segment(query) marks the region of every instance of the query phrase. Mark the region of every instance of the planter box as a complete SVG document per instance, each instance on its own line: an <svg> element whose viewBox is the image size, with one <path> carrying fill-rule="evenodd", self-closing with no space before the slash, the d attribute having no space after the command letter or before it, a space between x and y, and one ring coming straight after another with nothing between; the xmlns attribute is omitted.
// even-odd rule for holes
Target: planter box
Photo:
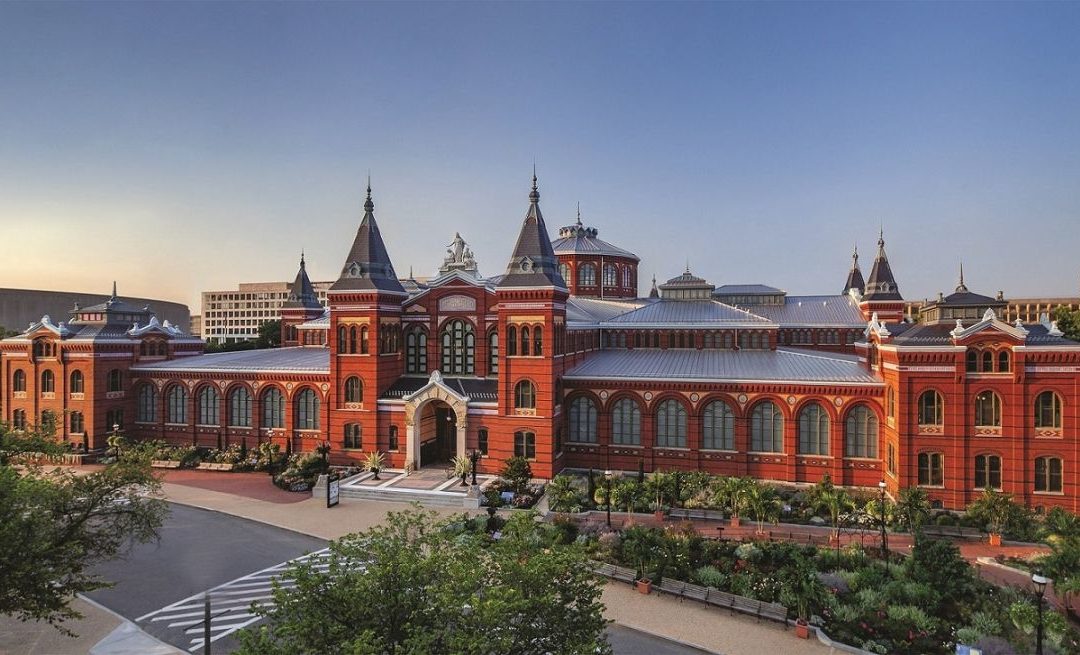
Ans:
<svg viewBox="0 0 1080 655"><path fill-rule="evenodd" d="M1001 546L1001 539L1002 535L999 533L989 533L989 546Z"/></svg>
<svg viewBox="0 0 1080 655"><path fill-rule="evenodd" d="M652 585L651 580L645 579L640 579L635 582L635 588L639 593L647 595L651 593L651 589Z"/></svg>
<svg viewBox="0 0 1080 655"><path fill-rule="evenodd" d="M796 637L803 639L809 639L809 627L807 623L800 620L795 622L795 633Z"/></svg>
<svg viewBox="0 0 1080 655"><path fill-rule="evenodd" d="M233 470L234 464L228 463L214 463L202 462L198 464L197 468L201 470L208 470L229 471Z"/></svg>
<svg viewBox="0 0 1080 655"><path fill-rule="evenodd" d="M180 461L162 460L153 460L151 463L151 468L180 469Z"/></svg>

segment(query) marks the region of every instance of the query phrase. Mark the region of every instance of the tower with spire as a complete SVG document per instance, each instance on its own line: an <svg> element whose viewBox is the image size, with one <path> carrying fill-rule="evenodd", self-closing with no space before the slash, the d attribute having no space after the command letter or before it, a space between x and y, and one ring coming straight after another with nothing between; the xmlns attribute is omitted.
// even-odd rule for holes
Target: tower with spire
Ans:
<svg viewBox="0 0 1080 655"><path fill-rule="evenodd" d="M842 293L846 295L852 292L852 290L857 290L859 298L865 293L865 282L858 263L858 251L856 245L853 250L851 267Z"/></svg>
<svg viewBox="0 0 1080 655"><path fill-rule="evenodd" d="M558 229L558 238L551 244L559 263L559 271L571 295L609 299L626 298L636 298L638 293L638 271L639 259L637 255L598 238L598 228L583 225L582 216L579 202L575 223Z"/></svg>
<svg viewBox="0 0 1080 655"><path fill-rule="evenodd" d="M330 314L328 341L330 352L330 376L326 399L329 406L329 437L333 448L343 449L346 424L352 430L359 430L365 450L388 450L388 444L379 441L387 431L380 429L376 400L403 372L401 325L402 304L408 295L397 277L375 218L369 178L363 216L338 278L327 291ZM347 384L352 392L351 398L345 394Z"/></svg>
<svg viewBox="0 0 1080 655"><path fill-rule="evenodd" d="M499 439L491 444L503 458L521 453L535 458L531 465L535 474L546 478L559 470L556 459L561 450L561 415L556 411L562 400L557 397L560 379L566 366L565 357L560 356L566 333L566 303L568 295L540 208L536 174L534 170L528 208L504 275L497 285L499 354L498 387Z"/></svg>
<svg viewBox="0 0 1080 655"><path fill-rule="evenodd" d="M878 249L869 277L866 281L865 290L859 305L865 319L870 320L876 313L880 322L901 322L904 318L904 302L893 274L885 249L883 229L879 232Z"/></svg>
<svg viewBox="0 0 1080 655"><path fill-rule="evenodd" d="M281 346L288 347L301 345L297 326L303 323L320 317L324 311L307 273L304 255L302 251L298 271L294 280L289 289L289 294L281 309Z"/></svg>

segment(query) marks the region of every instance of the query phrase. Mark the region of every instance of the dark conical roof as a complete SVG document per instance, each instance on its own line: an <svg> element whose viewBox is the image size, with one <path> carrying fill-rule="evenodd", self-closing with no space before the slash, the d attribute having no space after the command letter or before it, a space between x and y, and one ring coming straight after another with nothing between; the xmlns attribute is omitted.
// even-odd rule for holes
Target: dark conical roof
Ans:
<svg viewBox="0 0 1080 655"><path fill-rule="evenodd" d="M659 292L655 275L653 275L652 282L652 286L648 297L654 299L659 298Z"/></svg>
<svg viewBox="0 0 1080 655"><path fill-rule="evenodd" d="M373 290L393 292L405 294L404 289L397 278L373 214L373 205L369 183L364 207L365 212L338 280L331 286L330 291L364 291Z"/></svg>
<svg viewBox="0 0 1080 655"><path fill-rule="evenodd" d="M529 195L530 203L514 250L507 267L506 273L498 283L498 288L517 287L553 287L565 289L566 285L558 270L558 264L539 206L539 195L534 172L532 189Z"/></svg>
<svg viewBox="0 0 1080 655"><path fill-rule="evenodd" d="M852 289L857 289L861 295L865 292L865 282L858 264L857 245L853 253L852 266L846 281L845 287L841 293L846 294Z"/></svg>
<svg viewBox="0 0 1080 655"><path fill-rule="evenodd" d="M322 306L306 272L305 260L302 253L299 269L295 279L290 287L288 297L286 301L281 307L285 308L314 309L322 310Z"/></svg>
<svg viewBox="0 0 1080 655"><path fill-rule="evenodd" d="M864 300L891 301L903 300L892 272L884 247L883 234L880 234L878 242L879 248L869 278L866 282Z"/></svg>

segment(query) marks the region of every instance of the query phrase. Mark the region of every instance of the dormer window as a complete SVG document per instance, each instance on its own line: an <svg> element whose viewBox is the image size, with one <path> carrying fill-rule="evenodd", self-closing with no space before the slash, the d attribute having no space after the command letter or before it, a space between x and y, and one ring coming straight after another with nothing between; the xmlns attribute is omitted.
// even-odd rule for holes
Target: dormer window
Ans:
<svg viewBox="0 0 1080 655"><path fill-rule="evenodd" d="M55 346L52 341L45 339L38 339L33 342L33 355L35 359L46 357L51 357L55 355Z"/></svg>

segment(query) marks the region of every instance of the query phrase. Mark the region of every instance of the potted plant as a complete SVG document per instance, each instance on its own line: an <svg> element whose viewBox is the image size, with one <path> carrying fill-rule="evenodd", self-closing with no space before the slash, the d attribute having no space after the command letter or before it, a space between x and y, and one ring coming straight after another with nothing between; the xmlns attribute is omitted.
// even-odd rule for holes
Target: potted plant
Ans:
<svg viewBox="0 0 1080 655"><path fill-rule="evenodd" d="M384 454L380 451L375 450L367 454L364 459L364 468L374 474L373 477L374 480L380 480L379 475L379 471L383 468L385 460Z"/></svg>
<svg viewBox="0 0 1080 655"><path fill-rule="evenodd" d="M622 543L624 555L634 561L637 571L635 587L638 592L644 594L650 594L655 572L654 566L657 558L659 546L659 531L638 526L627 530L624 534Z"/></svg>
<svg viewBox="0 0 1080 655"><path fill-rule="evenodd" d="M994 546L1001 546L1002 532L1012 516L1016 508L1011 495L998 492L987 486L982 496L972 503L968 510L968 514L973 517L982 519L986 521L989 534L989 545Z"/></svg>
<svg viewBox="0 0 1080 655"><path fill-rule="evenodd" d="M453 472L454 476L460 478L461 480L460 486L467 486L466 478L471 473L472 465L471 460L466 456L456 456L452 458Z"/></svg>
<svg viewBox="0 0 1080 655"><path fill-rule="evenodd" d="M801 556L796 558L791 569L790 577L786 581L780 598L789 606L794 606L796 612L795 633L798 638L807 639L810 634L809 620L814 607L819 606L825 602L827 592L814 567L806 558Z"/></svg>

